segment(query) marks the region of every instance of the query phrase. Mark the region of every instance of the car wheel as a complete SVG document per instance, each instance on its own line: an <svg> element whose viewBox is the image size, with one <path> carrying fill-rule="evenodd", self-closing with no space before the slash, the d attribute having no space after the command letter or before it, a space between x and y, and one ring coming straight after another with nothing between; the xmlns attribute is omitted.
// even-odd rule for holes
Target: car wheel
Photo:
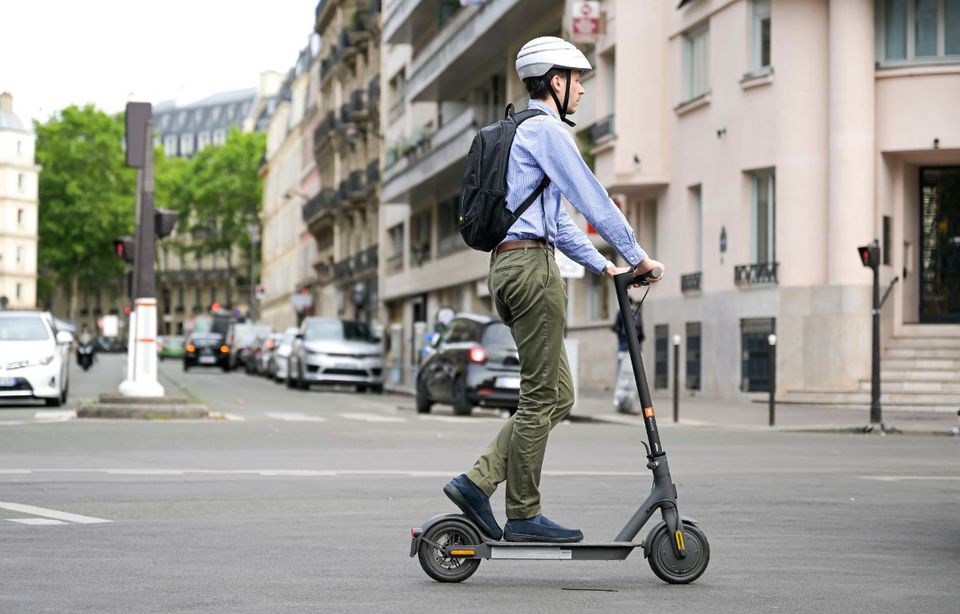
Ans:
<svg viewBox="0 0 960 614"><path fill-rule="evenodd" d="M296 387L300 390L309 390L310 384L306 380L304 376L302 363L301 365L298 365Z"/></svg>
<svg viewBox="0 0 960 614"><path fill-rule="evenodd" d="M469 415L472 410L472 406L467 398L465 381L461 375L453 381L453 413L458 416Z"/></svg>
<svg viewBox="0 0 960 614"><path fill-rule="evenodd" d="M428 395L425 384L422 378L418 378L416 394L416 409L418 413L423 414L430 413L433 404Z"/></svg>
<svg viewBox="0 0 960 614"><path fill-rule="evenodd" d="M46 407L60 407L63 403L61 396L50 398L46 398L44 399Z"/></svg>
<svg viewBox="0 0 960 614"><path fill-rule="evenodd" d="M375 394L383 394L384 388L383 384L376 384L372 386L371 386L370 390Z"/></svg>
<svg viewBox="0 0 960 614"><path fill-rule="evenodd" d="M368 389L366 385L357 385L356 388L356 392L361 393L366 393Z"/></svg>
<svg viewBox="0 0 960 614"><path fill-rule="evenodd" d="M189 365L185 362L183 365L183 369L185 372L189 370Z"/></svg>
<svg viewBox="0 0 960 614"><path fill-rule="evenodd" d="M62 391L60 399L62 404L66 404L68 399L69 389L69 385L66 386Z"/></svg>

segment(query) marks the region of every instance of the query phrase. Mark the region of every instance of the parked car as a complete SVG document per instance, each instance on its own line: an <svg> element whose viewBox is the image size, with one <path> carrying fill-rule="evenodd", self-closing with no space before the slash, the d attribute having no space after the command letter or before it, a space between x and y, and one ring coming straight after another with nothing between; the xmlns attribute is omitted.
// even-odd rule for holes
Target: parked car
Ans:
<svg viewBox="0 0 960 614"><path fill-rule="evenodd" d="M185 337L174 335L172 336L165 336L158 339L158 354L161 361L167 358L174 358L176 359L183 358L185 351Z"/></svg>
<svg viewBox="0 0 960 614"><path fill-rule="evenodd" d="M43 399L47 406L58 407L67 401L69 386L69 349L74 337L68 331L57 331L51 314L44 312L14 311L2 311L0 315L0 398L30 398Z"/></svg>
<svg viewBox="0 0 960 614"><path fill-rule="evenodd" d="M210 332L196 332L187 337L185 344L185 351L183 357L183 366L185 371L196 366L207 366L218 367L228 371L229 347L224 342L223 336L218 333Z"/></svg>
<svg viewBox="0 0 960 614"><path fill-rule="evenodd" d="M282 334L278 333L271 333L269 336L263 339L260 345L254 372L259 375L264 375L272 377L270 366L273 361L273 356L282 338Z"/></svg>
<svg viewBox="0 0 960 614"><path fill-rule="evenodd" d="M229 347L228 370L234 369L240 366L246 366L248 355L255 352L257 339L268 335L272 332L269 325L244 323L233 323L229 328L226 338L226 343Z"/></svg>
<svg viewBox="0 0 960 614"><path fill-rule="evenodd" d="M519 402L520 366L516 345L508 327L501 321L487 316L461 314L453 319L445 333L434 338L433 348L420 369L416 384L416 405L418 413L430 413L433 404L438 402L452 405L455 415L469 415L475 406L502 408L515 412Z"/></svg>
<svg viewBox="0 0 960 614"><path fill-rule="evenodd" d="M309 317L304 320L298 333L290 355L287 382L288 387L304 389L315 383L332 384L354 384L359 392L372 391L381 394L383 390L383 351L379 340L374 337L370 327L366 323L332 318Z"/></svg>
<svg viewBox="0 0 960 614"><path fill-rule="evenodd" d="M278 382L285 382L288 377L288 372L289 360L297 334L299 329L295 327L289 327L283 333L277 346L271 355L269 360L268 375Z"/></svg>

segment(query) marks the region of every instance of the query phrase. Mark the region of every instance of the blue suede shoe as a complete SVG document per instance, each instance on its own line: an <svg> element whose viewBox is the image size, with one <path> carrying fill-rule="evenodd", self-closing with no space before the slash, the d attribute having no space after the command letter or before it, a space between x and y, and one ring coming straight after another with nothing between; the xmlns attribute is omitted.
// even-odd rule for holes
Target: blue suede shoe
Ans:
<svg viewBox="0 0 960 614"><path fill-rule="evenodd" d="M486 535L496 540L501 540L503 532L497 523L489 502L489 497L463 473L449 482L443 489L446 496L460 508L468 518L475 522Z"/></svg>
<svg viewBox="0 0 960 614"><path fill-rule="evenodd" d="M530 519L522 520L511 519L505 524L504 540L514 542L542 542L565 543L580 542L584 537L580 530L566 528L550 520L541 514Z"/></svg>

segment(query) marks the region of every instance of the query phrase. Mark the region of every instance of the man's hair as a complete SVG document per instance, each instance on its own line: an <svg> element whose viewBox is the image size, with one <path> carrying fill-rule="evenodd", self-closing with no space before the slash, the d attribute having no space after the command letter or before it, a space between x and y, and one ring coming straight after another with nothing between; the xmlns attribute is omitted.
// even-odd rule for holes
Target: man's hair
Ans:
<svg viewBox="0 0 960 614"><path fill-rule="evenodd" d="M528 93L532 99L545 99L549 96L551 89L550 82L555 75L566 76L568 69L554 67L545 74L539 77L531 77L524 80Z"/></svg>

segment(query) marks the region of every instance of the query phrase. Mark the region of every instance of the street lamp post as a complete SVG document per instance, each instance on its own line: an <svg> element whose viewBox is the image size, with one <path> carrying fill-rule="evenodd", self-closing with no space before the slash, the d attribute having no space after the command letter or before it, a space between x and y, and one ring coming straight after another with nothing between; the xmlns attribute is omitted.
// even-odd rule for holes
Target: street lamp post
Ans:
<svg viewBox="0 0 960 614"><path fill-rule="evenodd" d="M674 374L673 383L673 421L676 423L679 419L679 349L681 341L681 335L675 334L672 339L673 343L673 370Z"/></svg>
<svg viewBox="0 0 960 614"><path fill-rule="evenodd" d="M259 314L256 305L255 261L256 251L259 241L259 225L254 223L247 224L247 229L250 241L249 272L249 312L248 316L251 321L256 321Z"/></svg>
<svg viewBox="0 0 960 614"><path fill-rule="evenodd" d="M776 382L776 350L777 336L773 334L768 335L769 355L769 426L775 426L775 404Z"/></svg>

